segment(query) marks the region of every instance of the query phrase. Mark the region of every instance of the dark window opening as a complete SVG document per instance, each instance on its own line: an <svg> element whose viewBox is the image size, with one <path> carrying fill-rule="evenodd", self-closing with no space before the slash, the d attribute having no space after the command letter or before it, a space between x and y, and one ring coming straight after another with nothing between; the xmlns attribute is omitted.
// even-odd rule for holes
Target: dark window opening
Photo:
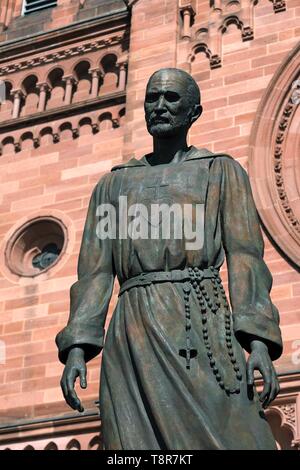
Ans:
<svg viewBox="0 0 300 470"><path fill-rule="evenodd" d="M34 12L37 12L44 9L57 6L57 0L24 0L23 5L23 9L22 13L23 15L27 15Z"/></svg>

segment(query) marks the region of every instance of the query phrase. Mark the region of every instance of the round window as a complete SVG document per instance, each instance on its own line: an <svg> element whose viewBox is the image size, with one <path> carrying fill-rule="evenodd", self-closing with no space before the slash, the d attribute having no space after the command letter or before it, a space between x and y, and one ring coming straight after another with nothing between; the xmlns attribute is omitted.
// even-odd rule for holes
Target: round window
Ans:
<svg viewBox="0 0 300 470"><path fill-rule="evenodd" d="M5 252L6 262L11 271L16 274L23 276L31 277L36 276L49 269L57 263L65 249L66 239L66 228L61 221L53 217L41 217L36 219L29 221L23 225L17 230L9 241Z"/></svg>

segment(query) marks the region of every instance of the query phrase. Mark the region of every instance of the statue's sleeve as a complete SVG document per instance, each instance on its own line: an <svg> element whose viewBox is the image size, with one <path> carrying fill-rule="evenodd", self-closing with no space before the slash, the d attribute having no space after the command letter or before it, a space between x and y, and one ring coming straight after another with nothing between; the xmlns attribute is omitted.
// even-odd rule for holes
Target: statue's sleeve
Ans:
<svg viewBox="0 0 300 470"><path fill-rule="evenodd" d="M272 276L263 259L264 247L258 216L254 202L248 175L238 162L230 158L223 157L222 162L221 217L222 239L227 261L230 299L232 308L234 332L238 340L244 349L250 352L250 339L254 336L263 341L268 347L269 353L272 360L279 358L282 352L282 342L279 324L279 314L277 309L270 299L270 292L272 285Z"/></svg>
<svg viewBox="0 0 300 470"><path fill-rule="evenodd" d="M59 358L62 363L66 362L70 348L77 345L83 348L85 352L85 360L87 361L99 354L103 346L104 332L104 325L111 296L115 277L112 253L112 239L100 239L97 235L96 231L99 218L96 214L97 208L100 203L108 203L107 174L100 180L94 189L90 200L82 238L77 268L78 280L70 288L70 316L66 327L57 334L56 341L59 352Z"/></svg>

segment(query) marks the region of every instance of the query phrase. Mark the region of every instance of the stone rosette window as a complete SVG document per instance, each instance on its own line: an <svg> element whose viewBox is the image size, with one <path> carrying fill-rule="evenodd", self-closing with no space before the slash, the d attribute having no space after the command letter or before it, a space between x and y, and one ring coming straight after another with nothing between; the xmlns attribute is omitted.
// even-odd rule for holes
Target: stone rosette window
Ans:
<svg viewBox="0 0 300 470"><path fill-rule="evenodd" d="M41 216L30 220L25 223L16 230L7 243L5 253L6 264L10 271L19 276L28 277L34 277L49 270L58 263L62 255L66 248L67 234L67 230L64 224L60 220L50 216Z"/></svg>
<svg viewBox="0 0 300 470"><path fill-rule="evenodd" d="M291 52L285 58L275 73L260 102L253 125L250 139L249 174L255 202L264 226L272 239L291 262L300 268L300 177L299 154L300 135L299 131L300 113L299 85L300 81L299 67L300 53L300 44L297 44Z"/></svg>

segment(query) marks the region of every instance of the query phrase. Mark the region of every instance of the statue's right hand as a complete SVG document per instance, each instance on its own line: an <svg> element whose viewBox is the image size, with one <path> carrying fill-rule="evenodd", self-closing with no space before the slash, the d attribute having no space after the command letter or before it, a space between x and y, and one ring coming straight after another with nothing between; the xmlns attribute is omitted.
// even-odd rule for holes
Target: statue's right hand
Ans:
<svg viewBox="0 0 300 470"><path fill-rule="evenodd" d="M87 386L87 378L86 380L87 371L86 364L84 358L84 352L82 348L78 347L73 347L69 352L68 357L63 373L60 383L65 400L70 407L81 412L85 411L75 391L74 387L77 377L80 377L80 385L84 390Z"/></svg>

